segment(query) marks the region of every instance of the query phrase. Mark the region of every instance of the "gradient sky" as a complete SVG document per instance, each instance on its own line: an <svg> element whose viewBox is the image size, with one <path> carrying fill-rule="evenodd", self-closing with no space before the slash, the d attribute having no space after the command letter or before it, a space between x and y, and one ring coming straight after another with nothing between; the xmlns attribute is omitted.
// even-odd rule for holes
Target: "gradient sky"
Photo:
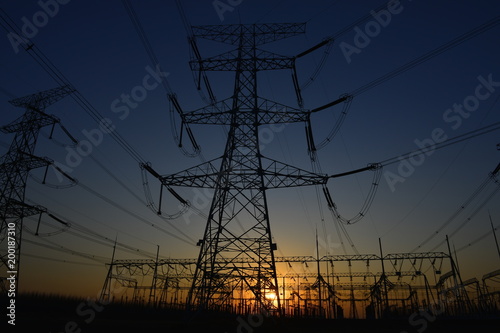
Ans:
<svg viewBox="0 0 500 333"><path fill-rule="evenodd" d="M154 253L159 244L161 257L195 258L198 253L197 240L202 237L205 221L193 212L168 222L160 218L146 206L139 165L108 135L69 173L80 182L138 216L185 240L180 240L154 228L78 186L67 189L53 189L30 179L26 195L30 201L42 205L74 225L68 231L42 239L25 232L25 239L96 256L96 261L24 242L21 269L21 289L94 296L100 291L106 272L103 262L111 260L112 244L101 240L105 245L94 242L97 236L80 237L82 226L97 234L140 250L137 256L119 247L116 258L141 258ZM478 90L484 97L467 118L446 111L477 95L477 87L485 81L500 82L498 26L354 98L348 117L336 139L318 153L323 173L333 174L358 168L418 149L416 142L431 138L433 131L440 128L448 138L500 121L499 105L500 84ZM162 174L174 173L200 163L200 159L185 157L172 140L168 101L160 85L126 115L113 109L113 102L142 84L150 63L121 1L73 1L63 5L31 39L105 118L110 118L119 134ZM437 230L467 199L499 162L499 132L494 132L434 152L392 189L386 180L387 172L398 173L399 163L384 168L378 191L369 213L362 221L346 227L359 253L378 253L378 238L382 239L385 253L409 252ZM366 31L366 21L338 38L320 75L303 93L306 108L318 107L371 81L495 17L500 10L498 1L406 1L401 2L390 22L347 59L341 45L355 46L359 30ZM379 1L279 1L244 0L220 18L211 1L183 1L186 16L192 25L282 22L307 22L307 34L266 46L268 50L286 55L296 55L339 31L384 3ZM334 223L322 195L323 222L314 188L292 188L267 192L273 236L278 246L277 256L314 255L316 227L322 238L322 253L343 253ZM189 50L183 25L174 1L131 1L173 90L185 112L205 105L196 90L188 64ZM55 83L25 51L16 52L3 29L0 58L1 125L7 124L24 112L6 102L14 96L19 97L55 87ZM311 171L303 125L293 124L272 133L263 151L264 155ZM340 211L348 217L358 212L370 187L372 174L368 172L330 181L329 188ZM489 236L458 254L464 278L479 277L499 267L493 235ZM85 140L84 133L97 129L97 124L68 96L46 110L58 117L75 138ZM490 230L489 211L496 226L500 223L499 198L497 194L450 241L458 250ZM259 73L261 96L294 107L296 103L289 71ZM192 127L206 159L221 156L224 146L224 132L218 127L197 125ZM59 129L52 142L41 134L37 148L38 154L67 165L69 141ZM1 7L20 27L43 10L36 1L0 1ZM431 250L468 218L495 187L491 184L421 251ZM340 110L337 106L312 117L317 143L325 137ZM233 86L234 73L208 73L218 100L229 97ZM321 59L323 50L298 60L299 78L305 82ZM206 213L210 198L200 190L178 189L180 193ZM226 45L199 40L201 56L213 56L228 50ZM164 212L177 212L175 198L165 195ZM54 232L58 224L46 217L41 232ZM1 134L0 152L6 152L13 136ZM150 178L153 195L156 200L160 185ZM121 180L136 196L125 190L113 177ZM27 228L34 229L37 221L26 220ZM51 183L60 185L55 174L50 173ZM32 176L41 177L43 170L36 170ZM444 244L436 251L446 251Z"/></svg>

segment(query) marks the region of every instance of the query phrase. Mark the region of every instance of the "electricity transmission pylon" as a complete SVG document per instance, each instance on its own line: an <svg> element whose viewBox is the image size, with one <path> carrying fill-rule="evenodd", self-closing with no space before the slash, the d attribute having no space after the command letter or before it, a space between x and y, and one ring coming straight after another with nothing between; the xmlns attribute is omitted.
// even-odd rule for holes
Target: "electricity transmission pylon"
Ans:
<svg viewBox="0 0 500 333"><path fill-rule="evenodd" d="M47 211L44 207L25 204L25 193L27 180L30 170L50 165L52 161L46 158L34 155L38 136L41 128L59 123L59 119L44 112L47 107L74 91L70 87L64 86L41 92L9 101L13 106L25 108L25 113L13 122L0 128L2 133L16 133L8 151L0 160L0 244L1 254L0 271L2 275L7 272L7 277L1 277L2 292L6 292L15 281L15 289L16 295L19 282L19 274L23 225L23 218L35 215L40 215ZM15 276L7 288L6 278Z"/></svg>
<svg viewBox="0 0 500 333"><path fill-rule="evenodd" d="M230 71L235 73L234 87L232 96L221 101L212 100L211 104L197 110L183 113L175 95L168 96L179 114L183 124L207 124L229 126L225 149L221 157L168 176L160 176L149 164L141 166L158 178L167 189L182 201L172 188L176 186L208 188L215 189L203 238L197 244L200 248L193 280L188 297L188 306L192 309L206 309L225 310L230 309L232 297L245 291L253 294L255 310L263 310L273 313L279 313L281 308L274 255L277 246L273 241L266 193L267 189L326 184L329 176L309 172L263 156L260 151L259 130L262 125L310 121L311 111L301 108L301 99L295 72L295 59L326 44L322 43L295 57L284 56L260 49L261 45L305 33L305 23L288 23L284 24L269 24L202 26L193 26L191 40L196 58L190 62L191 70L199 72L199 80L205 79L204 71ZM266 70L283 70L292 70L295 87L300 108L293 108L258 96L258 72ZM193 38L201 38L236 46L234 50L209 58L201 58ZM323 108L333 106L334 101ZM337 102L346 101L346 96Z"/></svg>

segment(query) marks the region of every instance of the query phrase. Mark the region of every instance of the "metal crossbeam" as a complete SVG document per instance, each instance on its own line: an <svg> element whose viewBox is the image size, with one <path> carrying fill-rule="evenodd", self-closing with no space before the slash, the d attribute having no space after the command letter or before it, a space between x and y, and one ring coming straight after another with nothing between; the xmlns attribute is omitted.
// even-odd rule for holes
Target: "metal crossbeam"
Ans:
<svg viewBox="0 0 500 333"><path fill-rule="evenodd" d="M262 157L261 159L263 167L261 171L261 175L257 175L254 170L249 168L233 169L229 172L227 186L234 189L260 189L262 188L271 189L324 184L328 181L328 176L314 173L277 161ZM221 172L215 166L215 162L222 161L222 158L209 161L175 174L161 177L160 180L165 186L176 186L206 188L214 188L218 180L221 176ZM259 181L261 176L264 178L264 182Z"/></svg>
<svg viewBox="0 0 500 333"><path fill-rule="evenodd" d="M380 257L376 255L372 254L361 254L359 255L328 255L321 258L322 261L367 261L380 260Z"/></svg>
<svg viewBox="0 0 500 333"><path fill-rule="evenodd" d="M258 110L257 121L258 125L304 122L309 119L310 113L304 110L291 107L261 97L257 97L255 110ZM183 121L188 124L232 125L234 110L232 97L218 102L187 113L183 114ZM254 121L252 114L248 111L246 121ZM240 115L240 117L245 117L245 115Z"/></svg>
<svg viewBox="0 0 500 333"><path fill-rule="evenodd" d="M41 92L18 98L9 101L9 103L17 107L22 107L28 109L45 110L49 106L53 104L75 91L75 89L67 85L66 85Z"/></svg>
<svg viewBox="0 0 500 333"><path fill-rule="evenodd" d="M314 263L319 261L320 263L359 261L363 262L372 261L381 261L380 256L372 254L360 254L358 255L329 255L321 257L318 259L311 256L293 256L275 257L275 263ZM185 259L170 258L166 259L160 259L157 261L153 259L120 259L114 260L111 264L118 267L135 267L140 268L144 266L154 267L155 265L160 266L170 265L171 266L175 265L188 266L197 264L197 259L189 258ZM392 260L392 258L397 258L403 260L413 260L416 256L420 259L435 259L448 258L446 254L441 252L428 252L426 253L399 253L386 255L382 260ZM237 264L243 264L252 262L251 258L245 257L237 258L218 258L217 263L224 264L232 263ZM386 272L385 275L414 275L416 273L409 271L403 272ZM500 274L500 270L484 276L483 279ZM373 275L374 273L358 272L356 276L364 276ZM335 276L349 275L351 273L334 273ZM383 273L375 273L377 276ZM288 273L292 275L297 273Z"/></svg>
<svg viewBox="0 0 500 333"><path fill-rule="evenodd" d="M193 71L236 71L240 66L249 67L255 62L259 71L266 70L291 69L294 64L295 58L280 55L270 52L262 50L257 50L256 57L242 60L238 58L238 50L233 50L214 57L203 59L205 60L196 60L190 61L190 66Z"/></svg>
<svg viewBox="0 0 500 333"><path fill-rule="evenodd" d="M216 25L192 26L193 36L233 45L238 45L241 41L250 38L254 38L254 45L256 46L295 36L299 34L305 33L305 23L273 23L269 24L256 24L246 25L242 24L228 25Z"/></svg>
<svg viewBox="0 0 500 333"><path fill-rule="evenodd" d="M421 253L409 253L391 254L387 254L383 259L392 260L405 259L409 260L422 259L444 259L449 258L449 255L445 253L441 252L425 252Z"/></svg>

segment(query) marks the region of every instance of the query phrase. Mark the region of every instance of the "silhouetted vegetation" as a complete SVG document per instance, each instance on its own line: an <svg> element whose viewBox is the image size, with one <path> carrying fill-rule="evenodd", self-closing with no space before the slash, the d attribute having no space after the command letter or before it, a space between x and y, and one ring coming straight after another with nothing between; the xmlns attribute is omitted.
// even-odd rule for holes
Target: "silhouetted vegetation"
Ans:
<svg viewBox="0 0 500 333"><path fill-rule="evenodd" d="M482 333L497 332L500 325L500 317L464 318L452 318L438 317L433 321L422 322L417 325L411 326L407 318L376 320L332 320L313 318L280 318L268 317L251 319L231 314L214 312L200 313L189 313L185 311L151 307L146 305L122 303L101 304L95 300L51 294L30 293L18 295L15 302L19 305L15 331L32 332L144 332L221 332L255 333L274 332L311 333L334 332L338 333L349 332L392 332L399 333L403 331L410 333L416 332L425 327L422 332L428 333L480 331Z"/></svg>

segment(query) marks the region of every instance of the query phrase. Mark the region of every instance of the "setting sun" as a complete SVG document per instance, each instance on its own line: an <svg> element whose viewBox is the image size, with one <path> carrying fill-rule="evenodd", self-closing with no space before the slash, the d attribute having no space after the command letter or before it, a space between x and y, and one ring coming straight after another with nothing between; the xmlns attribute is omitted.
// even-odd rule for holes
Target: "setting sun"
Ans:
<svg viewBox="0 0 500 333"><path fill-rule="evenodd" d="M276 293L272 292L267 293L265 294L265 298L268 300L275 300L277 297Z"/></svg>

